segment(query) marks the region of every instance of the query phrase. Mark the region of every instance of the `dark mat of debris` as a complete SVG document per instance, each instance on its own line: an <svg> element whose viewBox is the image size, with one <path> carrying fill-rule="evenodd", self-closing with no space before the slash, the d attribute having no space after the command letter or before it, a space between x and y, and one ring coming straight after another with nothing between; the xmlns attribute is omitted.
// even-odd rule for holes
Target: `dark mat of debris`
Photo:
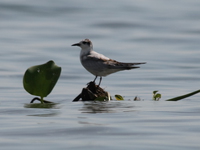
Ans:
<svg viewBox="0 0 200 150"><path fill-rule="evenodd" d="M94 101L96 98L101 97L107 97L108 95L109 94L100 87L93 82L88 83L88 86L82 89L82 92L72 101L75 102L80 100L85 101Z"/></svg>

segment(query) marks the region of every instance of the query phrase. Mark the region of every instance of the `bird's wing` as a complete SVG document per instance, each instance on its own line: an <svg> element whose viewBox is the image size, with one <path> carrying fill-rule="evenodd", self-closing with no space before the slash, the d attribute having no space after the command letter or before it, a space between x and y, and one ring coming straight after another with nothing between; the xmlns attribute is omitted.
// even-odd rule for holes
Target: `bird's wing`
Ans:
<svg viewBox="0 0 200 150"><path fill-rule="evenodd" d="M111 59L107 57L102 54L100 54L94 51L90 52L91 53L87 56L90 58L99 59L104 60L108 60Z"/></svg>
<svg viewBox="0 0 200 150"><path fill-rule="evenodd" d="M109 59L111 58L105 57L106 56L100 54L99 56L104 56L102 57L95 57L92 55L88 55L87 60L93 60L93 63L95 63L97 67L98 65L99 67L102 66L106 68L113 69L117 69L124 70L129 69L139 68L141 67L135 65L145 64L145 62L137 63L127 63L119 62L115 60Z"/></svg>
<svg viewBox="0 0 200 150"><path fill-rule="evenodd" d="M129 69L139 68L139 66L134 66L137 65L142 64L140 63L127 63L119 62L115 60L109 59L111 60L107 60L105 63L110 66L109 67L109 68L114 69L123 69L121 70L126 69L124 70Z"/></svg>
<svg viewBox="0 0 200 150"><path fill-rule="evenodd" d="M99 68L100 70L100 68L105 69L113 69L122 70L138 68L140 67L136 65L145 64L144 62L138 63L127 63L119 62L115 60L109 58L105 56L94 51L90 52L90 53L90 54L86 56L84 60L85 62L84 64L90 65L90 63L92 63L94 64L89 67L95 66Z"/></svg>

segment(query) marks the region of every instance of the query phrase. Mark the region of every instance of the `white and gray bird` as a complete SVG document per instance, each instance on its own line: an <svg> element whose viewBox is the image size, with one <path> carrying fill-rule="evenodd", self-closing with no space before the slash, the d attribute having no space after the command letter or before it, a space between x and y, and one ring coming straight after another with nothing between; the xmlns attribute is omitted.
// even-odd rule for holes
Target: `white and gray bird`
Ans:
<svg viewBox="0 0 200 150"><path fill-rule="evenodd" d="M98 76L100 77L100 80L98 85L100 86L100 85L102 78L103 77L116 72L120 71L133 69L137 68L141 68L140 67L136 65L145 64L145 62L137 63L125 63L116 61L94 51L93 48L92 42L88 39L84 39L86 40L83 40L78 43L71 45L74 46L79 46L81 49L80 56L80 60L85 69L95 76L94 83Z"/></svg>

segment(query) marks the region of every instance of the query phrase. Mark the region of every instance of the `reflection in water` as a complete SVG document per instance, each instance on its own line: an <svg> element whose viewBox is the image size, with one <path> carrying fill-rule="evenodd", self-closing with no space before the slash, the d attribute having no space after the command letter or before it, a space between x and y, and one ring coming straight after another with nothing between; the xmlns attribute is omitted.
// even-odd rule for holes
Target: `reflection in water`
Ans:
<svg viewBox="0 0 200 150"><path fill-rule="evenodd" d="M50 112L48 113L44 114L46 113L40 114L27 115L27 116L31 116L44 117L49 117L56 116L60 113L56 112Z"/></svg>
<svg viewBox="0 0 200 150"><path fill-rule="evenodd" d="M88 125L102 126L107 125L105 124L101 123L103 124L92 122L82 121L78 121L79 124Z"/></svg>
<svg viewBox="0 0 200 150"><path fill-rule="evenodd" d="M29 115L26 116L32 116L45 117L49 117L56 116L60 113L54 109L58 109L62 106L58 106L58 104L54 103L43 103L45 104L37 103L31 103L29 104L25 104L24 107L27 108L33 108L34 110L33 114Z"/></svg>
<svg viewBox="0 0 200 150"><path fill-rule="evenodd" d="M135 106L134 107L133 103L111 102L84 102L83 108L82 108L79 110L83 113L113 113L121 111L125 112L134 111L137 111L135 110L134 110Z"/></svg>
<svg viewBox="0 0 200 150"><path fill-rule="evenodd" d="M52 108L57 109L60 107L56 106L59 104L55 103L43 103L45 104L37 103L31 103L29 104L25 104L24 107L27 108L40 108L44 109L42 108L48 109Z"/></svg>

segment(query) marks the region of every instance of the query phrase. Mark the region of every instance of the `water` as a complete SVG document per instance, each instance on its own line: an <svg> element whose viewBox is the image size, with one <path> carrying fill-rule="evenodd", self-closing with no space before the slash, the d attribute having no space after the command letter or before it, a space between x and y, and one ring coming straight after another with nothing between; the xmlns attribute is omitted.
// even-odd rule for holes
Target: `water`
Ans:
<svg viewBox="0 0 200 150"><path fill-rule="evenodd" d="M200 115L199 94L178 102L165 102L166 99L191 92L199 89L200 73L200 50L200 13L199 8L200 2L195 0L169 1L160 0L142 1L135 0L95 1L89 0L83 1L61 0L53 1L1 0L0 5L0 51L1 57L0 76L1 88L0 109L0 141L1 149L92 149L170 149L199 149ZM113 59L129 62L148 62L139 69L128 71L119 72L103 78L102 85L111 95L120 94L125 97L125 101L115 101L104 103L72 103L71 101L80 93L82 88L95 77L87 72L81 65L79 59L80 48L70 46L85 38L92 39L95 50ZM46 99L60 104L55 109L37 109L24 107L33 97L23 89L22 80L24 72L28 67L44 63L50 60L54 60L58 66L62 67L61 76L53 91ZM163 95L159 102L152 101L152 93L156 89ZM142 101L133 101L134 96L139 96Z"/></svg>

